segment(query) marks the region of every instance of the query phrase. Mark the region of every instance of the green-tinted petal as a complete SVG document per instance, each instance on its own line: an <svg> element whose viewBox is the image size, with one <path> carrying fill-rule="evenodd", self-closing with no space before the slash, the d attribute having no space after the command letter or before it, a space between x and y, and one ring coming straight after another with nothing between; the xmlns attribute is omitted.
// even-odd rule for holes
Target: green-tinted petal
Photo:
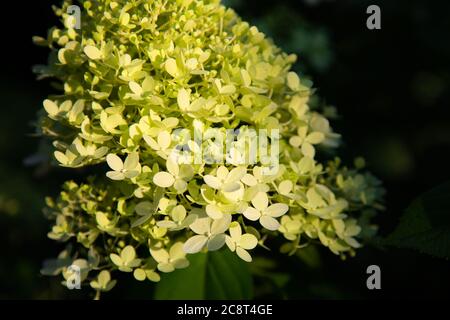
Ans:
<svg viewBox="0 0 450 320"><path fill-rule="evenodd" d="M229 227L231 222L231 216L230 214L226 214L220 219L214 220L211 225L211 234L215 235L218 234L224 233Z"/></svg>
<svg viewBox="0 0 450 320"><path fill-rule="evenodd" d="M214 235L208 240L207 245L208 251L214 251L218 250L223 247L224 244L225 246L225 235L223 234L218 234Z"/></svg>
<svg viewBox="0 0 450 320"><path fill-rule="evenodd" d="M302 152L305 156L305 157L314 158L315 154L315 150L313 146L308 142L304 142L306 143L303 143L301 148Z"/></svg>
<svg viewBox="0 0 450 320"><path fill-rule="evenodd" d="M178 77L179 73L179 70L175 59L169 58L170 59L166 60L165 67L165 69L171 76L175 78Z"/></svg>
<svg viewBox="0 0 450 320"><path fill-rule="evenodd" d="M135 259L136 254L135 250L132 246L128 245L121 251L121 255L120 256L124 264L127 265Z"/></svg>
<svg viewBox="0 0 450 320"><path fill-rule="evenodd" d="M312 144L318 144L322 142L325 138L325 135L321 132L312 132L306 137L306 141Z"/></svg>
<svg viewBox="0 0 450 320"><path fill-rule="evenodd" d="M180 89L177 96L177 102L181 110L186 110L189 108L190 104L190 94L187 90L183 89Z"/></svg>
<svg viewBox="0 0 450 320"><path fill-rule="evenodd" d="M102 56L102 55L101 51L97 48L93 46L89 45L85 47L83 51L89 58L93 60L97 60L101 58Z"/></svg>
<svg viewBox="0 0 450 320"><path fill-rule="evenodd" d="M119 266L123 265L123 261L122 261L121 257L116 254L110 254L110 258L113 263L118 266Z"/></svg>
<svg viewBox="0 0 450 320"><path fill-rule="evenodd" d="M171 215L173 220L179 222L180 222L185 219L186 215L186 210L184 206L180 205L178 205L172 210Z"/></svg>
<svg viewBox="0 0 450 320"><path fill-rule="evenodd" d="M289 210L289 206L285 204L281 203L277 203L272 205L264 211L264 213L270 216L275 217L279 217L283 215Z"/></svg>
<svg viewBox="0 0 450 320"><path fill-rule="evenodd" d="M171 136L169 132L167 131L163 131L158 134L158 144L160 148L164 150L168 148L169 148L170 145L172 140L171 141Z"/></svg>
<svg viewBox="0 0 450 320"><path fill-rule="evenodd" d="M146 274L145 270L141 269L142 268L138 268L134 270L133 274L135 279L139 281L144 281L146 278Z"/></svg>
<svg viewBox="0 0 450 320"><path fill-rule="evenodd" d="M287 76L287 83L290 89L294 91L298 90L300 86L300 80L298 76L295 72L289 72Z"/></svg>
<svg viewBox="0 0 450 320"><path fill-rule="evenodd" d="M44 99L43 105L47 113L51 116L55 116L59 113L59 109L57 105L52 101L48 99L46 99L45 101Z"/></svg>
<svg viewBox="0 0 450 320"><path fill-rule="evenodd" d="M209 239L205 236L201 235L197 235L188 239L185 243L183 247L184 252L189 254L193 254L201 251Z"/></svg>
<svg viewBox="0 0 450 320"><path fill-rule="evenodd" d="M288 180L285 180L280 183L278 188L280 193L280 194L285 195L289 194L292 190L293 189L293 185L292 181Z"/></svg>
<svg viewBox="0 0 450 320"><path fill-rule="evenodd" d="M170 257L168 252L164 249L150 249L150 252L153 258L159 263L166 263L168 262Z"/></svg>
<svg viewBox="0 0 450 320"><path fill-rule="evenodd" d="M239 223L235 221L236 222L231 223L231 224L229 228L230 234L232 239L237 242L240 241L242 235L242 231L241 227Z"/></svg>
<svg viewBox="0 0 450 320"><path fill-rule="evenodd" d="M106 159L109 166L109 167L115 171L120 171L123 169L124 165L122 161L117 155L113 154L108 154L107 158Z"/></svg>
<svg viewBox="0 0 450 320"><path fill-rule="evenodd" d="M223 214L219 207L218 207L215 205L207 205L206 207L206 211L207 215L213 219L219 219L223 218Z"/></svg>
<svg viewBox="0 0 450 320"><path fill-rule="evenodd" d="M207 175L203 177L206 184L211 187L215 189L220 189L221 185L221 183L219 179L211 175Z"/></svg>
<svg viewBox="0 0 450 320"><path fill-rule="evenodd" d="M174 271L175 269L175 267L170 263L159 263L157 267L159 271L166 273L169 273Z"/></svg>
<svg viewBox="0 0 450 320"><path fill-rule="evenodd" d="M110 171L106 173L106 175L107 177L113 180L120 181L118 180L123 180L125 179L125 175L121 172L114 171Z"/></svg>
<svg viewBox="0 0 450 320"><path fill-rule="evenodd" d="M173 185L175 181L175 178L170 174L166 172L159 172L154 176L153 181L155 184L156 185L163 188L167 188Z"/></svg>
<svg viewBox="0 0 450 320"><path fill-rule="evenodd" d="M124 163L124 169L130 171L134 171L139 165L139 154L136 152L132 152L134 153L129 154L126 159Z"/></svg>
<svg viewBox="0 0 450 320"><path fill-rule="evenodd" d="M135 210L137 214L142 216L147 215L153 213L154 209L154 204L148 201L143 201L145 202L141 202L136 205Z"/></svg>

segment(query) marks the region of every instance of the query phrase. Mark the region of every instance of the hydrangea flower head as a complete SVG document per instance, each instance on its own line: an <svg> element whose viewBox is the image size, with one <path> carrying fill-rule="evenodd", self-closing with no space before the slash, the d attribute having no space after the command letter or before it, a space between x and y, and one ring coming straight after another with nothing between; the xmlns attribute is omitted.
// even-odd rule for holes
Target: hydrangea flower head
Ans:
<svg viewBox="0 0 450 320"><path fill-rule="evenodd" d="M360 234L373 227L359 222L367 220L363 213L378 208L382 193L378 180L363 171L342 166L338 158L326 162L324 150L337 148L340 136L333 131L327 119L309 103L313 93L310 83L291 70L297 56L285 53L255 27L240 19L234 11L223 6L219 0L153 0L149 1L101 0L79 1L82 7L81 28L75 29L67 9L72 3L66 0L55 12L61 18L62 26L51 28L46 39L35 37L36 42L51 49L49 64L38 68L41 78L50 77L58 82L59 93L44 100L38 129L53 144L55 163L68 168L95 166L94 175L79 183L66 182L58 199L47 199L47 214L55 222L49 237L56 240L71 243L52 265L60 267L45 272L54 275L64 271L76 259L83 260L86 281L97 291L108 291L116 285L110 276L116 272L130 272L138 280L160 281L160 274L189 266L189 255L205 251L230 250L246 262L252 261L252 251L259 246L273 246L271 239L278 237L285 242L282 251L294 252L315 241L339 255L353 254L361 245ZM267 139L258 140L269 152L250 161L244 157L262 132ZM270 159L277 159L276 167L271 165Z"/></svg>

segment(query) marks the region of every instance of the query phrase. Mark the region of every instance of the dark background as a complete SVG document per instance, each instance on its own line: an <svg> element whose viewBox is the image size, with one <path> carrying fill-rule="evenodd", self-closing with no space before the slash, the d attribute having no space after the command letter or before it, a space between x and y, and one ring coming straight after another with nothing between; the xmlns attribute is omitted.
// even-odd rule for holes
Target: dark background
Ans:
<svg viewBox="0 0 450 320"><path fill-rule="evenodd" d="M450 145L449 97L450 44L448 40L450 3L446 1L369 1L229 0L227 4L235 9L245 19L258 26L285 50L300 55L296 70L311 76L320 96L329 104L336 106L340 116L332 125L343 135L345 143L339 153L348 163L355 156L364 155L370 170L382 180L386 189L386 210L377 217L381 235L387 235L394 229L403 210L420 194L443 182L450 180L449 161L447 155ZM89 291L71 292L59 285L60 279L43 277L39 273L42 261L57 254L62 247L45 237L51 225L41 213L45 196L57 194L60 184L72 175L61 169L38 170L24 165L24 160L38 151L39 145L32 123L50 89L48 81L37 82L31 71L32 65L45 63L48 51L33 45L30 38L34 35L45 36L48 28L57 23L50 7L59 1L41 0L21 2L2 6L0 100L0 299L26 299L89 298ZM305 260L275 256L280 263L275 267L278 278L257 277L255 297L262 298L450 298L450 262L408 250L391 248L384 250L368 246L358 251L356 257L343 261L326 250L320 250ZM151 284L139 284L126 274L114 290L104 298L151 298ZM382 290L374 292L366 289L366 267L371 264L380 265L382 274ZM371 4L380 5L382 14L382 30L366 29L366 7Z"/></svg>

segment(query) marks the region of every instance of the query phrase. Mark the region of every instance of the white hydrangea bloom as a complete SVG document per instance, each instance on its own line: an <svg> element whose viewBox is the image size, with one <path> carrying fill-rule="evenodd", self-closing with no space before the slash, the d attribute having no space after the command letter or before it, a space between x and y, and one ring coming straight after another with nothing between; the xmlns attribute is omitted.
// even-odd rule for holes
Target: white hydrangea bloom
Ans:
<svg viewBox="0 0 450 320"><path fill-rule="evenodd" d="M191 230L197 234L186 241L183 248L185 252L191 254L199 252L206 246L208 251L212 251L219 250L225 243L225 231L229 228L231 221L231 215L226 215L220 219L214 220L208 217L198 218L194 223L189 226Z"/></svg>
<svg viewBox="0 0 450 320"><path fill-rule="evenodd" d="M269 206L269 202L267 194L263 192L259 192L251 201L253 207L248 207L243 213L246 218L252 221L259 221L262 226L267 229L273 231L277 230L280 226L280 224L275 218L279 217L285 214L289 210L289 206L285 204L281 203L277 203Z"/></svg>

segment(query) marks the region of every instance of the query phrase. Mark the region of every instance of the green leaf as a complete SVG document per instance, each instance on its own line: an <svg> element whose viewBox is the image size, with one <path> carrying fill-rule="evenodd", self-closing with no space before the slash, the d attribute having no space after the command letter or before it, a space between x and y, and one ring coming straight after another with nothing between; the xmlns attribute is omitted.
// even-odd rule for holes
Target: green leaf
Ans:
<svg viewBox="0 0 450 320"><path fill-rule="evenodd" d="M382 242L382 244L403 248L415 249L423 253L426 253L437 257L446 258L450 258L450 214L449 216L450 204L449 200L450 194L450 182L447 182L425 193L415 200L406 210L400 220L400 222L395 231L388 236Z"/></svg>
<svg viewBox="0 0 450 320"><path fill-rule="evenodd" d="M175 271L171 273L164 275L156 287L155 294L155 299L162 300L193 299L191 300L212 299L251 299L253 295L252 280L248 265L227 249L218 251L205 253L198 253L194 255L187 255L191 265L188 268Z"/></svg>

